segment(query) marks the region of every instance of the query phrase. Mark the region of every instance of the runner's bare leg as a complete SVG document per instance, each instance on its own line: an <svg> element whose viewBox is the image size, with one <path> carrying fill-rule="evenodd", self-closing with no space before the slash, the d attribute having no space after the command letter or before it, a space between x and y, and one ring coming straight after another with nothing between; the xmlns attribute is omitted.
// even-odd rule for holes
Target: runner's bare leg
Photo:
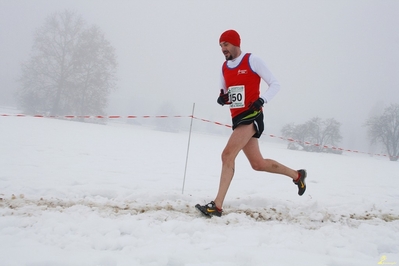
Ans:
<svg viewBox="0 0 399 266"><path fill-rule="evenodd" d="M219 188L217 195L214 201L216 206L219 208L222 208L224 200L233 177L235 168L235 160L238 154L246 145L255 133L256 132L253 124L248 125L241 125L236 128L231 135L225 148L222 153L222 167Z"/></svg>
<svg viewBox="0 0 399 266"><path fill-rule="evenodd" d="M264 159L260 152L258 140L257 138L252 138L256 131L252 123L249 125L241 125L234 130L225 148L222 153L222 169L218 193L214 201L218 208L222 208L224 200L233 177L235 168L235 159L240 151L243 150L253 169L257 171L262 171L285 175L293 179L298 178L298 172L276 161L269 159Z"/></svg>
<svg viewBox="0 0 399 266"><path fill-rule="evenodd" d="M258 139L254 138L251 138L243 149L244 153L248 159L253 169L257 171L262 171L279 174L285 175L290 177L293 179L297 179L298 175L298 172L276 161L269 159L264 159L261 154L259 147Z"/></svg>

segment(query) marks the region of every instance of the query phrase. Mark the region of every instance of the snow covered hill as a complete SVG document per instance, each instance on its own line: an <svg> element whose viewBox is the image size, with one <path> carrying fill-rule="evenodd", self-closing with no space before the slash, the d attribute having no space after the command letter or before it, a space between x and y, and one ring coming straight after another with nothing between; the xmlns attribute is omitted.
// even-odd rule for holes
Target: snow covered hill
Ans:
<svg viewBox="0 0 399 266"><path fill-rule="evenodd" d="M287 150L284 143L274 142L264 136L260 144L263 156L275 159L295 169L306 168L308 172L308 188L304 196L299 197L292 181L285 177L253 171L242 154L237 158L236 173L226 199L223 217L207 219L194 210L195 203L208 203L216 195L220 171L220 155L228 136L199 133L194 129L202 121L195 121L191 142L184 193L182 191L188 136L187 132L176 133L157 131L144 126L120 123L102 125L44 118L20 117L0 117L0 265L55 266L77 265L81 266L182 265L198 266L207 265L319 265L337 266L399 263L399 164L386 159L346 153L342 155L308 153Z"/></svg>

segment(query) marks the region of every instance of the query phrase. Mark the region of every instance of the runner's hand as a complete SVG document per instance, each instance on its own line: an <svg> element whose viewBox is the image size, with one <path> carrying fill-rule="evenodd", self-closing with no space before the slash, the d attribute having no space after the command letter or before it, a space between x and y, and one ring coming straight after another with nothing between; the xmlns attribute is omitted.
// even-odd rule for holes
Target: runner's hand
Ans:
<svg viewBox="0 0 399 266"><path fill-rule="evenodd" d="M229 102L229 97L227 93L226 92L225 94L223 89L221 89L220 94L217 100L217 103L223 106L223 105L227 104L231 104Z"/></svg>
<svg viewBox="0 0 399 266"><path fill-rule="evenodd" d="M264 100L262 98L258 98L255 102L250 105L250 109L254 111L260 111L264 104Z"/></svg>

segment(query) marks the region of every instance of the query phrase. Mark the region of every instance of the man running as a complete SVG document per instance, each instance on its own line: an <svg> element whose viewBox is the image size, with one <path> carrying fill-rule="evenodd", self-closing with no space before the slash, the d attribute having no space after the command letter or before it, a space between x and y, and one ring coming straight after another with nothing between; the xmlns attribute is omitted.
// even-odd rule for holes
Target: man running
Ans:
<svg viewBox="0 0 399 266"><path fill-rule="evenodd" d="M232 118L232 125L233 131L221 155L222 161L222 167L219 188L215 199L206 205L197 204L196 207L204 214L208 216L221 216L223 203L234 174L236 157L241 150L244 152L254 170L284 175L292 178L294 184L298 186L298 193L301 197L306 189L305 179L307 174L305 169L301 169L296 171L273 160L263 158L260 151L258 140L264 130L263 113L263 105L268 102L276 95L280 88L279 84L262 59L250 53L243 53L240 48L241 40L239 34L234 30L228 30L220 35L219 43L226 60L223 65L221 71L221 87L220 94L217 101L220 105L230 105L230 110ZM260 86L261 78L268 84L268 88L261 96Z"/></svg>

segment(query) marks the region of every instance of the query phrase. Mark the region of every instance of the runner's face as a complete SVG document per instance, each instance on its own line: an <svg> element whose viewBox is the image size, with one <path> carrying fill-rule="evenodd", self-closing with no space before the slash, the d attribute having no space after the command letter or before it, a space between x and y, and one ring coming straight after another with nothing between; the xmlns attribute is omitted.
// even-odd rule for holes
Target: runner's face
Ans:
<svg viewBox="0 0 399 266"><path fill-rule="evenodd" d="M239 48L235 46L228 42L221 42L220 44L222 52L227 60L231 60L237 57L239 54L238 52Z"/></svg>

